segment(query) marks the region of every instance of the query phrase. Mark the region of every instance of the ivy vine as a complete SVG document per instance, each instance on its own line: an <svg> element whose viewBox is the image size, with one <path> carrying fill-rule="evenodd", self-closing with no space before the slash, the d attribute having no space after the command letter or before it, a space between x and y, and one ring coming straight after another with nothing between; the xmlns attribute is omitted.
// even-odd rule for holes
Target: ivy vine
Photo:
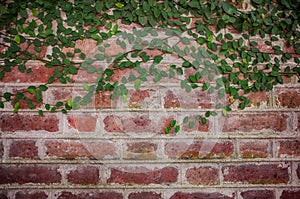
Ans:
<svg viewBox="0 0 300 199"><path fill-rule="evenodd" d="M0 3L0 48L4 51L0 55L0 82L15 68L25 74L31 73L32 69L26 63L33 59L44 63L45 68L54 71L46 83L39 85L32 85L22 92L7 92L0 94L0 108L5 108L12 102L14 112L18 112L21 102L27 102L29 109L38 109L40 116L46 111L52 112L61 111L66 114L69 110L75 110L90 103L95 92L111 91L111 99L118 97L125 99L128 93L127 84L132 83L136 91L152 77L155 82L159 83L162 78L179 78L182 88L189 92L196 89L211 93L217 92L218 97L228 99L226 103L218 103L214 110L208 111L203 115L196 116L202 123L206 123L208 117L216 115L219 108L225 116L231 110L233 103L238 103L238 108L243 109L249 105L250 101L246 96L249 92L259 92L267 90L272 90L275 85L283 83L283 76L291 77L296 76L299 80L300 70L299 16L300 0L287 0L231 0L223 1L215 0L207 1L189 0L165 1L147 0L143 1L127 0L94 1L96 0L52 1L41 0L35 1L16 0L12 2L8 1ZM82 84L87 95L71 98L65 101L59 101L54 104L43 104L43 108L36 108L33 99L26 94L34 95L38 103L43 103L43 93L48 90L48 86L56 82L63 84L72 84L72 77L81 71L85 71L89 74L97 74L97 80L91 84ZM86 38L93 39L98 43L98 50L94 57L88 57L79 48L75 48L76 42ZM105 51L111 44L104 42L116 37L116 44L125 50L113 57L105 55ZM162 68L160 64L166 54L175 55L183 62ZM187 115L182 122L172 120L166 130L166 134L172 131L179 132L181 124L190 122ZM118 81L111 81L116 70L130 69L133 73L128 77L124 77ZM129 25L134 23L139 28L134 28L129 32L119 30L119 24ZM97 68L94 63L104 61L114 66L105 68ZM45 57L39 55L43 47L52 47ZM162 53L152 57L148 54L152 49ZM270 52L262 51L261 46L269 48ZM185 69L191 69L192 73L186 76ZM177 39L174 44L170 39ZM150 67L142 67L145 63Z"/></svg>

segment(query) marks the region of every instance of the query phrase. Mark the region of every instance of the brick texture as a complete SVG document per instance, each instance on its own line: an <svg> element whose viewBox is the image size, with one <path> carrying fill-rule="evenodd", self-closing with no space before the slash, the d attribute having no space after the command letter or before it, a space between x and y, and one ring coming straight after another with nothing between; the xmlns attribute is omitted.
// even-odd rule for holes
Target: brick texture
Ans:
<svg viewBox="0 0 300 199"><path fill-rule="evenodd" d="M142 184L146 185L151 184L158 184L175 183L177 180L178 175L178 171L177 168L171 167L165 167L161 169L150 169L143 167L140 167L136 168L112 168L111 170L111 174L108 180L107 181L108 183L129 184Z"/></svg>
<svg viewBox="0 0 300 199"><path fill-rule="evenodd" d="M280 198L281 199L298 199L300 196L300 190L284 190L281 195Z"/></svg>
<svg viewBox="0 0 300 199"><path fill-rule="evenodd" d="M70 171L70 172L67 176L68 181L73 184L97 184L99 181L99 170L97 167L89 166L81 166L79 167L78 167L74 170Z"/></svg>
<svg viewBox="0 0 300 199"><path fill-rule="evenodd" d="M269 114L253 114L233 115L229 115L231 116L225 118L225 123L223 127L223 131L226 132L234 132L241 131L246 132L257 131L266 130L270 130L278 132L282 132L286 130L288 125L287 116L283 114L267 113Z"/></svg>
<svg viewBox="0 0 300 199"><path fill-rule="evenodd" d="M94 199L123 199L123 195L121 193L113 192L92 192L86 193L82 192L80 193L74 193L66 191L63 192L59 194L58 199L87 199L85 198Z"/></svg>
<svg viewBox="0 0 300 199"><path fill-rule="evenodd" d="M1 166L0 169L0 184L9 184L16 183L20 184L29 183L46 183L44 184L59 183L61 180L61 175L58 170L57 166L40 165L34 166L27 166L24 165L20 166Z"/></svg>
<svg viewBox="0 0 300 199"><path fill-rule="evenodd" d="M290 108L295 108L300 107L300 89L298 88L285 88L283 89L277 89L277 94L278 96L276 102L278 107L279 106Z"/></svg>
<svg viewBox="0 0 300 199"><path fill-rule="evenodd" d="M241 194L242 198L245 199L276 199L275 193L273 191L269 190L250 190L248 191L243 191Z"/></svg>
<svg viewBox="0 0 300 199"><path fill-rule="evenodd" d="M223 178L224 176L224 182L237 182L253 184L273 184L286 183L290 180L289 178L289 174L288 167L284 167L281 165L273 164L261 165L247 164L249 165L230 166L226 166L222 168Z"/></svg>
<svg viewBox="0 0 300 199"><path fill-rule="evenodd" d="M130 193L128 197L128 199L138 199L142 198L145 199L163 199L161 195L161 194L154 192L133 192L135 193Z"/></svg>
<svg viewBox="0 0 300 199"><path fill-rule="evenodd" d="M16 193L15 198L18 199L38 199L36 198L41 199L46 199L48 198L48 194L42 191L30 193L26 192L22 192L20 191Z"/></svg>
<svg viewBox="0 0 300 199"><path fill-rule="evenodd" d="M27 131L38 131L43 130L51 132L57 132L59 129L59 120L56 116L52 115L46 115L42 117L37 115L24 115L18 114L14 115L10 114L1 114L0 117L0 129L2 132L6 132Z"/></svg>
<svg viewBox="0 0 300 199"><path fill-rule="evenodd" d="M287 140L285 141L280 141L279 143L279 147L278 156L281 157L289 156L292 157L299 157L300 155L300 140Z"/></svg>
<svg viewBox="0 0 300 199"><path fill-rule="evenodd" d="M244 141L240 143L240 151L241 157L246 158L264 158L269 157L271 156L270 151L270 145L269 141L263 140L256 140L254 141Z"/></svg>
<svg viewBox="0 0 300 199"><path fill-rule="evenodd" d="M13 140L10 146L9 152L9 156L12 157L28 158L33 159L38 158L38 148L36 145L35 141L31 140Z"/></svg>
<svg viewBox="0 0 300 199"><path fill-rule="evenodd" d="M199 167L197 168L191 168L186 171L186 176L187 180L190 184L199 185L209 185L218 184L219 179L218 170L218 169L210 167Z"/></svg>
<svg viewBox="0 0 300 199"><path fill-rule="evenodd" d="M192 193L181 192L177 192L169 199L195 199L193 198L202 199L210 198L219 199L232 199L235 197L232 197L215 192L211 193L198 192Z"/></svg>

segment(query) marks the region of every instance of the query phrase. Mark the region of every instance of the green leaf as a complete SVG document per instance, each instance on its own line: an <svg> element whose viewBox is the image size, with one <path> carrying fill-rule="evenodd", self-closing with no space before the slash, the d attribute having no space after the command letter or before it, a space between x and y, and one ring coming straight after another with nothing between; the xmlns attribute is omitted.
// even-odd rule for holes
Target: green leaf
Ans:
<svg viewBox="0 0 300 199"><path fill-rule="evenodd" d="M170 127L174 127L176 124L176 120L172 120L170 123Z"/></svg>
<svg viewBox="0 0 300 199"><path fill-rule="evenodd" d="M124 4L123 4L119 2L115 4L117 8L121 8L120 9L124 7Z"/></svg>
<svg viewBox="0 0 300 199"><path fill-rule="evenodd" d="M141 80L137 80L134 85L134 87L137 91L140 87L141 85Z"/></svg>
<svg viewBox="0 0 300 199"><path fill-rule="evenodd" d="M15 42L19 44L20 42L20 36L19 35L15 35L14 40L17 41Z"/></svg>
<svg viewBox="0 0 300 199"><path fill-rule="evenodd" d="M147 21L146 17L142 16L139 16L138 19L139 23L144 26L145 25Z"/></svg>
<svg viewBox="0 0 300 199"><path fill-rule="evenodd" d="M39 116L43 116L44 114L43 115L43 110L39 110L38 112Z"/></svg>
<svg viewBox="0 0 300 199"><path fill-rule="evenodd" d="M18 100L14 105L13 109L14 107L14 113L17 113L20 107L20 103Z"/></svg>
<svg viewBox="0 0 300 199"><path fill-rule="evenodd" d="M175 133L178 133L180 130L180 126L178 125L176 125L175 129Z"/></svg>
<svg viewBox="0 0 300 199"><path fill-rule="evenodd" d="M188 123L189 117L187 116L185 116L183 120L183 123L186 123L184 124Z"/></svg>
<svg viewBox="0 0 300 199"><path fill-rule="evenodd" d="M165 133L168 134L170 133L171 129L170 127L166 127L165 129Z"/></svg>

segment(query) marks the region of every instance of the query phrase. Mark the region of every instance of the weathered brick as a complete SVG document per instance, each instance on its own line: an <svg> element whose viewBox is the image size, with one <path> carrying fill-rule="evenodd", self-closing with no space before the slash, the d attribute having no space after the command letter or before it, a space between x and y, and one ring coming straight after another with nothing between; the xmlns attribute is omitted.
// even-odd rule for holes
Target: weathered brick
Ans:
<svg viewBox="0 0 300 199"><path fill-rule="evenodd" d="M237 182L255 184L271 184L288 183L289 181L289 175L288 168L278 164L265 164L261 165L250 164L246 165L226 166L225 165L222 169L223 176L224 178L224 182Z"/></svg>
<svg viewBox="0 0 300 199"><path fill-rule="evenodd" d="M110 192L86 192L74 193L66 191L63 191L58 197L58 199L94 199L123 199L123 195L121 193L109 191Z"/></svg>
<svg viewBox="0 0 300 199"><path fill-rule="evenodd" d="M46 115L42 116L25 114L1 114L0 117L0 128L2 132L6 132L27 131L34 131L43 130L51 132L57 132L59 129L59 119L54 115Z"/></svg>
<svg viewBox="0 0 300 199"><path fill-rule="evenodd" d="M97 167L91 166L79 166L74 170L70 171L70 172L67 176L68 181L73 184L97 184L99 181L99 170Z"/></svg>
<svg viewBox="0 0 300 199"><path fill-rule="evenodd" d="M243 114L236 114L225 117L225 120L224 125L222 131L225 132L236 132L240 131L247 132L265 130L271 130L279 132L283 132L287 129L288 121L287 122L288 116L284 114L269 113L255 114L249 114L245 113Z"/></svg>
<svg viewBox="0 0 300 199"><path fill-rule="evenodd" d="M76 159L80 158L97 159L109 159L114 158L117 156L116 152L116 148L115 144L111 142L99 141L93 141L95 142L87 141L75 141L59 140L47 141L45 143L46 150L46 153L48 157L54 157L68 159Z"/></svg>
<svg viewBox="0 0 300 199"><path fill-rule="evenodd" d="M161 106L160 102L160 98L156 91L153 89L145 89L141 90L131 90L129 91L128 100L128 107L133 108L158 108Z"/></svg>
<svg viewBox="0 0 300 199"><path fill-rule="evenodd" d="M97 45L97 41L93 39L87 38L86 38L82 40L77 40L75 43L75 48L79 48L85 55L86 53L86 57L92 57L99 51L96 49ZM74 52L74 49L72 48L63 48L62 51L63 52L65 53L70 52ZM77 58L80 56L74 56Z"/></svg>
<svg viewBox="0 0 300 199"><path fill-rule="evenodd" d="M249 93L245 95L250 101L250 106L254 106L258 107L263 106L270 106L270 92L253 92Z"/></svg>
<svg viewBox="0 0 300 199"><path fill-rule="evenodd" d="M208 118L205 124L200 120L197 120L195 115L194 118L191 114L189 117L189 119L188 123L182 125L182 130L186 132L196 132L194 131L203 132L209 132L211 129L211 124L209 119ZM191 128L190 123L191 122L195 123L194 124Z"/></svg>
<svg viewBox="0 0 300 199"><path fill-rule="evenodd" d="M195 192L191 193L185 192L177 192L169 199L233 199L234 197L235 196L231 196L225 195L221 193L214 192L210 193L202 192Z"/></svg>
<svg viewBox="0 0 300 199"><path fill-rule="evenodd" d="M15 195L15 199L46 199L48 198L48 194L42 191L34 192L29 192L25 191L27 192L18 191Z"/></svg>
<svg viewBox="0 0 300 199"><path fill-rule="evenodd" d="M288 157L286 156L293 157L300 157L300 140L285 140L283 141L279 141L279 144L278 157Z"/></svg>
<svg viewBox="0 0 300 199"><path fill-rule="evenodd" d="M177 182L178 173L178 169L174 167L165 167L160 169L158 168L154 169L150 169L143 167L128 167L124 168L111 168L111 173L109 178L107 181L108 183L129 184L141 184L145 185L152 184L164 184L173 183Z"/></svg>
<svg viewBox="0 0 300 199"><path fill-rule="evenodd" d="M9 157L16 157L25 158L29 158L33 159L38 158L38 147L36 146L36 142L32 140L13 140L11 144L10 145L9 153Z"/></svg>
<svg viewBox="0 0 300 199"><path fill-rule="evenodd" d="M8 72L6 72L4 78L0 81L4 82L23 83L47 83L50 76L52 76L54 68L49 68L45 67L43 63L36 63L28 62L28 63L24 65L28 68L32 68L32 71L29 73L21 73L17 67L12 68L12 71Z"/></svg>
<svg viewBox="0 0 300 199"><path fill-rule="evenodd" d="M75 129L79 131L80 132L95 132L97 119L97 116L91 115L78 115L72 114L74 115L69 115L67 119L68 120L68 124L70 127Z"/></svg>
<svg viewBox="0 0 300 199"><path fill-rule="evenodd" d="M8 166L0 166L0 184L9 184L16 183L20 184L31 183L43 183L47 184L56 183L60 183L62 178L61 175L58 170L59 169L57 166L43 165L28 165L16 166L10 165Z"/></svg>
<svg viewBox="0 0 300 199"><path fill-rule="evenodd" d="M110 91L102 91L100 92L96 92L95 95L95 100L94 105L96 109L107 108L111 108L116 107L117 101L116 97L113 101L110 97L110 95L113 93Z"/></svg>
<svg viewBox="0 0 300 199"><path fill-rule="evenodd" d="M211 108L216 104L216 100L217 100L216 96L207 92L203 91L195 91L197 90L187 93L185 90L181 89L180 90L174 89L176 90L167 90L164 95L164 108Z"/></svg>
<svg viewBox="0 0 300 199"><path fill-rule="evenodd" d="M300 197L300 190L284 190L281 195L280 198L281 199L299 199Z"/></svg>
<svg viewBox="0 0 300 199"><path fill-rule="evenodd" d="M208 166L206 167L199 167L189 168L186 172L186 176L188 183L195 185L214 185L219 183L219 180L218 169L212 167L208 167Z"/></svg>
<svg viewBox="0 0 300 199"><path fill-rule="evenodd" d="M247 190L249 191L245 191L241 192L241 195L243 199L276 199L276 197L274 191L268 190Z"/></svg>
<svg viewBox="0 0 300 199"><path fill-rule="evenodd" d="M181 141L175 142L168 142L165 146L165 154L170 157L173 158L187 159L216 158L228 158L233 157L234 149L233 143L230 141L212 141L209 140L205 141L194 141L193 143L189 144L185 142Z"/></svg>
<svg viewBox="0 0 300 199"><path fill-rule="evenodd" d="M128 197L128 199L142 199L140 198L147 199L162 199L161 193L151 192L152 191L147 192L143 191L145 192L138 192L130 193Z"/></svg>
<svg viewBox="0 0 300 199"><path fill-rule="evenodd" d="M270 151L270 144L268 140L256 140L254 141L241 141L240 146L240 156L243 158L264 158L269 157L271 156Z"/></svg>
<svg viewBox="0 0 300 199"><path fill-rule="evenodd" d="M124 158L127 159L142 159L146 160L151 159L156 159L157 157L156 153L157 149L157 144L152 142L134 142L130 143L127 143L126 146L126 150L124 153Z"/></svg>
<svg viewBox="0 0 300 199"><path fill-rule="evenodd" d="M153 129L151 123L151 119L146 115L142 115L134 117L125 117L114 115L108 115L103 121L105 126L104 129L108 132L115 132L122 133L133 132L137 133L144 132L151 132Z"/></svg>
<svg viewBox="0 0 300 199"><path fill-rule="evenodd" d="M292 108L296 108L300 107L300 89L298 88L283 88L279 89L276 89L277 93L276 105L282 107Z"/></svg>

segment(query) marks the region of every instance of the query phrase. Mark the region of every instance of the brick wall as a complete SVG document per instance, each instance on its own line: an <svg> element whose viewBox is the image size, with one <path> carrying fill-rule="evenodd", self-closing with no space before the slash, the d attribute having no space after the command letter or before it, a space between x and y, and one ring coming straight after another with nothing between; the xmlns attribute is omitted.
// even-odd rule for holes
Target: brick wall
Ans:
<svg viewBox="0 0 300 199"><path fill-rule="evenodd" d="M173 118L180 121L185 117L204 113L218 102L216 95L198 91L187 93L181 89L179 81L164 79L158 84L154 84L151 80L137 91L131 85L127 102L120 99L110 100L108 92L97 93L92 103L83 109L71 112L67 115L56 113L46 113L41 117L23 104L19 113L15 115L8 110L0 110L0 130L1 134L0 147L0 198L23 199L33 198L82 199L86 198L97 199L117 199L122 198L137 199L141 198L150 199L169 198L173 199L186 198L221 198L252 199L256 198L273 199L293 199L300 198L300 87L296 79L285 79L285 84L278 86L272 91L247 95L251 99L252 105L243 111L232 111L227 117L219 116L210 118L207 124L197 123L191 128L185 125L179 133L164 134L164 129ZM28 83L35 84L46 82L53 71L46 69L41 62L33 61L27 64L34 70L29 75L16 71L9 72L0 85L2 91L18 91L27 87ZM75 83L71 85L63 85L56 83L50 86L44 96L46 102L53 102L66 99L83 91L78 83L92 81L96 78L80 72L74 79ZM89 55L98 45L91 40L85 39L76 45ZM113 76L114 81L130 74L130 70L122 70ZM166 57L161 66L179 62L175 57ZM109 48L111 55L122 50L116 45ZM45 56L48 49L42 49L40 56ZM272 50L261 47L264 51ZM128 29L127 25L121 28Z"/></svg>

